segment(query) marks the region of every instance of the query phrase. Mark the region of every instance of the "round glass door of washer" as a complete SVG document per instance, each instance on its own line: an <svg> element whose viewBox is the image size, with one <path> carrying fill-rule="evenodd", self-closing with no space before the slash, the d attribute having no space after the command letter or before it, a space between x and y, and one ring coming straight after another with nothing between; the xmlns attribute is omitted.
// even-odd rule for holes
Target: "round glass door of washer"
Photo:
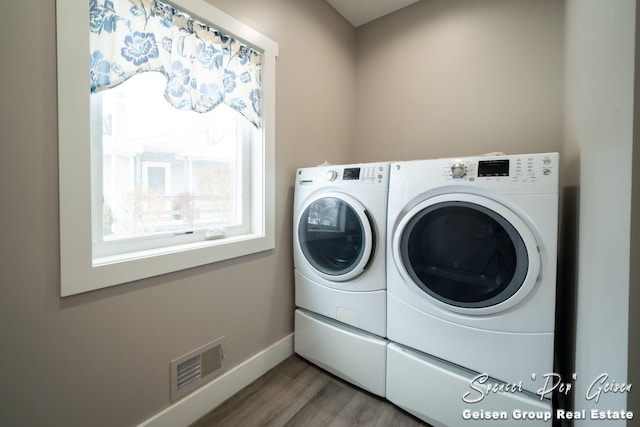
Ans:
<svg viewBox="0 0 640 427"><path fill-rule="evenodd" d="M308 202L303 208L298 220L297 237L300 249L305 259L313 268L317 274L329 280L338 281L345 281L362 274L373 254L374 242L374 235L371 222L364 207L356 199L344 194L326 194Z"/></svg>

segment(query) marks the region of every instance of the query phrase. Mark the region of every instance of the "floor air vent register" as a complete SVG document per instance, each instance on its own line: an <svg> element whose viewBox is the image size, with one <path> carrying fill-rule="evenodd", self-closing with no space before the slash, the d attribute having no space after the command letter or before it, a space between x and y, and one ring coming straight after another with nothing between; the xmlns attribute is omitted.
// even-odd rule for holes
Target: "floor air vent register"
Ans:
<svg viewBox="0 0 640 427"><path fill-rule="evenodd" d="M225 358L223 347L226 338L224 336L170 362L171 378L171 402L177 401L205 384L221 374L224 370L224 364Z"/></svg>

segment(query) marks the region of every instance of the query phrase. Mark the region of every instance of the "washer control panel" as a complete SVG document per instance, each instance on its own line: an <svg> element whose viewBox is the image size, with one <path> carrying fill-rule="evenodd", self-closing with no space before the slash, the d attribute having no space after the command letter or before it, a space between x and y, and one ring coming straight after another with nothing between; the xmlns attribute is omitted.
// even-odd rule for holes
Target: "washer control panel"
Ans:
<svg viewBox="0 0 640 427"><path fill-rule="evenodd" d="M340 186L345 185L352 185L361 186L365 185L380 186L386 186L388 182L389 163L372 163L368 164L338 165L325 165L317 167L305 168L298 169L296 181L297 185L325 185L329 183L335 184Z"/></svg>
<svg viewBox="0 0 640 427"><path fill-rule="evenodd" d="M344 167L338 167L334 169L330 168L327 174L333 178L328 181L339 181L346 182L344 181L370 183L382 183L387 177L387 165L376 164L374 165L364 165Z"/></svg>

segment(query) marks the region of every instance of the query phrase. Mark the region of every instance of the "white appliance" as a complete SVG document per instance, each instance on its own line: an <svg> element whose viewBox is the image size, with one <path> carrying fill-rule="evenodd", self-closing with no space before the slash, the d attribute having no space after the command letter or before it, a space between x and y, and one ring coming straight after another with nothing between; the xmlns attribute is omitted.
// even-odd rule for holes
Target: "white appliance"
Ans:
<svg viewBox="0 0 640 427"><path fill-rule="evenodd" d="M295 301L297 306L381 336L386 336L386 292L385 251L387 199L389 163L372 163L364 164L302 168L297 171L294 196L294 211L293 250L295 274Z"/></svg>
<svg viewBox="0 0 640 427"><path fill-rule="evenodd" d="M506 383L522 383L523 393L538 391L543 385L543 375L553 372L558 204L558 184L559 160L557 152L525 155L494 156L400 162L391 164L388 204L387 296L388 300L388 339L418 351L428 360L434 357ZM421 366L405 352L395 352L388 362L388 378L407 366ZM417 414L421 410L395 389L389 388L387 394L389 400ZM442 375L438 381L447 381L447 375Z"/></svg>
<svg viewBox="0 0 640 427"><path fill-rule="evenodd" d="M386 332L386 276L385 265L387 196L389 163L369 163L334 166L330 165L298 169L295 183L293 245L296 311L295 322L295 352L337 375L381 396L385 396ZM371 365L380 367L371 371L354 368L361 359Z"/></svg>
<svg viewBox="0 0 640 427"><path fill-rule="evenodd" d="M515 392L489 393L480 400L479 386L476 373L445 361L434 358L394 343L388 343L387 399L435 427L468 426L472 427L481 426L491 427L500 426L551 426L554 418L551 402L526 393Z"/></svg>
<svg viewBox="0 0 640 427"><path fill-rule="evenodd" d="M383 397L386 393L386 349L388 342L380 337L302 309L297 309L294 316L295 322L295 337L294 344L296 353L328 371L363 389Z"/></svg>

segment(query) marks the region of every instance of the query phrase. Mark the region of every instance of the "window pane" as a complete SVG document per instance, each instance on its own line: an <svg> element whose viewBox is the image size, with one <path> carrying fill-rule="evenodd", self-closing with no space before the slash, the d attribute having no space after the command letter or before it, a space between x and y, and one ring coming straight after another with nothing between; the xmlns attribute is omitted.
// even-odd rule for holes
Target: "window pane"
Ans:
<svg viewBox="0 0 640 427"><path fill-rule="evenodd" d="M242 143L239 130L240 122L246 120L224 104L205 114L179 110L170 105L163 97L166 79L161 73L144 72L111 89L99 94L100 115L92 115L103 124L93 123L101 132L96 142L102 161L101 185L103 206L102 219L102 236L105 242L138 237L163 236L213 228L226 228L242 225L242 161L241 157Z"/></svg>

